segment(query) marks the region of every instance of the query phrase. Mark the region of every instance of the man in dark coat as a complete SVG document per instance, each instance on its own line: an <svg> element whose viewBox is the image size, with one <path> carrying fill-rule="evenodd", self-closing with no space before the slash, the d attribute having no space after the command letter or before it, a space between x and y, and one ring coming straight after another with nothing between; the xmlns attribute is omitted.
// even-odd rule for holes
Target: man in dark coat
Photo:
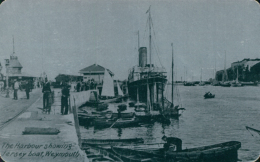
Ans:
<svg viewBox="0 0 260 162"><path fill-rule="evenodd" d="M43 109L44 111L47 107L48 105L50 108L50 103L49 96L51 92L50 83L48 82L43 86L42 93L44 93L43 96Z"/></svg>
<svg viewBox="0 0 260 162"><path fill-rule="evenodd" d="M76 86L77 92L80 92L81 86L80 82L78 82Z"/></svg>
<svg viewBox="0 0 260 162"><path fill-rule="evenodd" d="M29 93L31 89L31 87L28 81L27 82L25 86L25 88L27 99L29 99L30 95L29 97Z"/></svg>
<svg viewBox="0 0 260 162"><path fill-rule="evenodd" d="M181 151L182 149L182 140L178 138L174 137L168 137L164 135L162 138L162 140L166 142L164 145L165 152L166 151L168 151L170 147L175 145L176 147L176 151Z"/></svg>
<svg viewBox="0 0 260 162"><path fill-rule="evenodd" d="M63 115L67 115L68 113L68 97L70 96L70 92L68 86L69 85L65 85L62 89L61 104L61 114ZM65 106L65 111L64 109Z"/></svg>

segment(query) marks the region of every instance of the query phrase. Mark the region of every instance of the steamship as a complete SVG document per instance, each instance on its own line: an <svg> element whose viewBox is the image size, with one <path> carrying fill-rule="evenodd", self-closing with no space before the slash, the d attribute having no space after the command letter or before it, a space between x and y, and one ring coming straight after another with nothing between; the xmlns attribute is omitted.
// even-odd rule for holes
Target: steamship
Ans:
<svg viewBox="0 0 260 162"><path fill-rule="evenodd" d="M162 105L163 95L163 91L167 82L167 73L165 68L161 67L157 67L150 63L149 65L147 62L147 48L145 47L140 47L139 50L139 65L133 67L129 70L128 83L128 91L130 98L138 102L145 103L148 110L153 110L155 106L153 105L158 104Z"/></svg>
<svg viewBox="0 0 260 162"><path fill-rule="evenodd" d="M165 67L158 67L153 64L151 60L152 56L151 45L152 45L151 24L152 26L151 13L150 7L146 13L150 12L149 13L148 21L149 27L149 64L148 62L147 47L141 47L138 49L139 55L139 64L133 67L129 70L128 81L128 94L131 99L136 101L136 110L143 112L143 114L138 114L136 111L136 116L143 117L146 119L152 117L162 117L161 119L167 122L170 120L165 116L179 117L179 106L175 106L173 102L173 69L174 65L172 60L172 101L170 102L164 95L164 90L167 83L167 73ZM139 31L138 33L138 47L139 45ZM146 109L144 110L139 107L140 105ZM173 60L173 52L172 54L172 58Z"/></svg>

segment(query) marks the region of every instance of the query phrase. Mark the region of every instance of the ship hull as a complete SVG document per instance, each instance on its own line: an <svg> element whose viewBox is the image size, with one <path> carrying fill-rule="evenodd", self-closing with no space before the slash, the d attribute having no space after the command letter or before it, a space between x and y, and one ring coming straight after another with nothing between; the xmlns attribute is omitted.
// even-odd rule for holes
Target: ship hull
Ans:
<svg viewBox="0 0 260 162"><path fill-rule="evenodd" d="M147 102L147 83L149 86L150 99L151 103L160 103L162 100L162 93L165 87L167 80L166 78L160 77L154 77L156 78L142 79L132 82L128 82L128 90L129 96L132 100L137 101L137 92L139 97L138 101L145 103Z"/></svg>

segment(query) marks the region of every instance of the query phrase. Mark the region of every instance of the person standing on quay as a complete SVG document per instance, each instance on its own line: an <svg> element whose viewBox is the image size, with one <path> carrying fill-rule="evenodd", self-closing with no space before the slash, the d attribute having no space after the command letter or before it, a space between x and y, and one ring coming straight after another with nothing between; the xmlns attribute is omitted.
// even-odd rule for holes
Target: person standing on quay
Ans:
<svg viewBox="0 0 260 162"><path fill-rule="evenodd" d="M25 88L27 98L28 100L30 96L29 91L30 93L30 85L28 81L27 82Z"/></svg>
<svg viewBox="0 0 260 162"><path fill-rule="evenodd" d="M50 100L49 102L49 96L51 92L50 83L48 82L44 85L43 86L42 93L44 93L43 96L43 109L44 111L47 107L48 105L50 108L50 102L49 104Z"/></svg>
<svg viewBox="0 0 260 162"><path fill-rule="evenodd" d="M14 82L15 80L14 87L14 99L17 100L18 100L18 93L17 95L19 87L19 83L15 78Z"/></svg>
<svg viewBox="0 0 260 162"><path fill-rule="evenodd" d="M81 84L79 80L76 86L77 92L80 92L81 86Z"/></svg>
<svg viewBox="0 0 260 162"><path fill-rule="evenodd" d="M63 115L67 115L68 113L68 97L70 96L70 92L68 87L70 87L66 84L65 84L62 89L61 104L61 114ZM64 112L64 108L65 106L65 110Z"/></svg>

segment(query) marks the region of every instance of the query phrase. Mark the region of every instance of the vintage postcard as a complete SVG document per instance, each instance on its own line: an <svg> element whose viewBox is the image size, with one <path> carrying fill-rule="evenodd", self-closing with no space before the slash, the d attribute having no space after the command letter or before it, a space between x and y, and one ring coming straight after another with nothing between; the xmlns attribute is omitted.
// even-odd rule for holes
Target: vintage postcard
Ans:
<svg viewBox="0 0 260 162"><path fill-rule="evenodd" d="M119 161L130 162L158 161L173 162L218 162L257 161L260 154L260 125L259 121L260 85L260 4L253 0L101 0L3 0L0 3L0 155L0 161L11 162L45 161L52 162L60 161L77 162Z"/></svg>

